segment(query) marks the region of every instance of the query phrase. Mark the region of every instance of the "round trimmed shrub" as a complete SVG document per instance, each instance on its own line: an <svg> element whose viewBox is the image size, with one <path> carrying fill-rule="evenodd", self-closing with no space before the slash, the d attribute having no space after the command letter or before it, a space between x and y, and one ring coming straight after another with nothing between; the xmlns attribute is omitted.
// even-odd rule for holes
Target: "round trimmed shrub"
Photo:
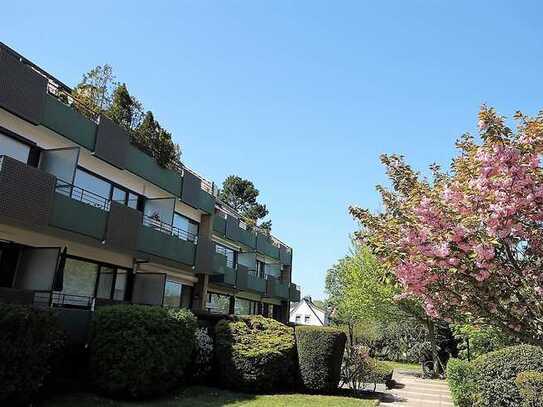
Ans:
<svg viewBox="0 0 543 407"><path fill-rule="evenodd" d="M298 360L301 379L304 386L308 391L319 393L331 393L336 391L340 380L341 372L341 365L345 347L346 339L345 333L339 330L329 327L300 326L295 329L298 355Z"/></svg>
<svg viewBox="0 0 543 407"><path fill-rule="evenodd" d="M515 380L516 384L522 399L522 407L538 407L543 406L543 373L532 371L520 372Z"/></svg>
<svg viewBox="0 0 543 407"><path fill-rule="evenodd" d="M455 359L450 359L447 364L446 373L447 379L455 406L462 407L470 407L474 405L476 397L476 386L475 381L476 371L472 363L465 360Z"/></svg>
<svg viewBox="0 0 543 407"><path fill-rule="evenodd" d="M189 311L184 309L170 310L165 308L141 305L115 305L101 308L96 311L91 331L90 347L90 371L93 382L99 392L115 398L142 398L164 394L182 382L185 369L190 361L193 352L195 332L197 324L195 316Z"/></svg>
<svg viewBox="0 0 543 407"><path fill-rule="evenodd" d="M215 350L219 379L222 385L228 388L250 392L263 392L275 390L294 384L296 351L293 329L277 321L259 316L251 316L247 317L235 317L230 320L220 320L215 327Z"/></svg>
<svg viewBox="0 0 543 407"><path fill-rule="evenodd" d="M528 345L519 345L501 349L478 357L473 363L474 367L477 371L476 379L477 391L477 406L491 407L506 406L520 406L522 399L519 391L515 383L515 380L518 374L524 371L532 371L543 372L543 350L539 347Z"/></svg>
<svg viewBox="0 0 543 407"><path fill-rule="evenodd" d="M60 323L50 311L40 311L27 306L6 304L0 304L0 405L15 405L29 403L36 394L40 390L51 373L54 359L58 356L64 345L65 336Z"/></svg>

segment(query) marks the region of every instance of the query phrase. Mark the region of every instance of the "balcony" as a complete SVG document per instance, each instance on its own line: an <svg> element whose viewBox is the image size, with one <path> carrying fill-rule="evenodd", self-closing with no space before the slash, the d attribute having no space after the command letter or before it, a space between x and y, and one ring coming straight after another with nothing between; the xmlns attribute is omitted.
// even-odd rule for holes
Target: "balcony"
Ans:
<svg viewBox="0 0 543 407"><path fill-rule="evenodd" d="M143 222L138 231L137 246L138 251L161 257L191 266L195 264L195 258L197 238L196 236L188 232L167 224L156 219L144 216Z"/></svg>
<svg viewBox="0 0 543 407"><path fill-rule="evenodd" d="M298 285L291 283L289 289L289 300L295 302L299 302L301 298L301 295L300 288Z"/></svg>
<svg viewBox="0 0 543 407"><path fill-rule="evenodd" d="M55 227L84 235L100 241L104 239L108 219L109 201L90 192L75 186L57 180L56 192L54 196L49 222L50 225Z"/></svg>
<svg viewBox="0 0 543 407"><path fill-rule="evenodd" d="M43 119L41 124L46 127L56 132L93 152L95 146L97 125L82 115L71 107L62 102L54 96L47 94L45 98Z"/></svg>
<svg viewBox="0 0 543 407"><path fill-rule="evenodd" d="M272 298L277 298L285 300L289 300L289 284L281 281L275 277L267 276L266 283L266 296Z"/></svg>
<svg viewBox="0 0 543 407"><path fill-rule="evenodd" d="M256 248L258 252L263 254L272 258L279 259L280 255L279 251L279 247L275 246L270 238L258 232L256 243Z"/></svg>
<svg viewBox="0 0 543 407"><path fill-rule="evenodd" d="M129 145L126 154L126 169L171 193L178 198L181 192L182 178L180 174L174 171L162 167L150 156L133 145Z"/></svg>
<svg viewBox="0 0 543 407"><path fill-rule="evenodd" d="M265 294L266 292L266 280L263 278L259 277L255 274L253 273L249 273L247 277L247 289L251 291L254 291L258 293Z"/></svg>
<svg viewBox="0 0 543 407"><path fill-rule="evenodd" d="M232 268L233 264L228 264L226 256L219 253L215 253L213 259L213 269L214 275L210 275L210 282L230 286L235 286L236 282L236 269Z"/></svg>
<svg viewBox="0 0 543 407"><path fill-rule="evenodd" d="M255 232L251 231L241 228L239 228L239 242L253 249L257 248L256 247L256 241L257 237Z"/></svg>

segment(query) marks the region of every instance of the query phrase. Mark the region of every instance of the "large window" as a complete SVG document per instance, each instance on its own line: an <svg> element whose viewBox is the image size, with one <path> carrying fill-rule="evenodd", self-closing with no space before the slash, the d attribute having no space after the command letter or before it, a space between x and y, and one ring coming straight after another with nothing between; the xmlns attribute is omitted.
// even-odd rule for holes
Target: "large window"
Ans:
<svg viewBox="0 0 543 407"><path fill-rule="evenodd" d="M225 256L226 258L226 266L230 268L234 269L236 264L235 260L235 251L225 246L219 245L221 244L216 244L216 252Z"/></svg>
<svg viewBox="0 0 543 407"><path fill-rule="evenodd" d="M4 155L9 156L22 162L27 164L30 151L30 146L19 141L0 132L0 155Z"/></svg>
<svg viewBox="0 0 543 407"><path fill-rule="evenodd" d="M236 298L235 301L235 314L238 315L254 315L258 314L258 302L240 298Z"/></svg>
<svg viewBox="0 0 543 407"><path fill-rule="evenodd" d="M171 280L166 280L165 291L163 305L171 307L179 307L181 303L181 298L182 284Z"/></svg>
<svg viewBox="0 0 543 407"><path fill-rule="evenodd" d="M163 304L164 306L175 307L191 308L192 298L192 287L187 285L182 284L176 281L170 280L166 280L165 291Z"/></svg>
<svg viewBox="0 0 543 407"><path fill-rule="evenodd" d="M128 270L81 259L67 257L65 264L64 271L63 288L62 293L71 296L79 296L94 297L102 299L111 299L119 301L125 301L128 281Z"/></svg>
<svg viewBox="0 0 543 407"><path fill-rule="evenodd" d="M77 168L75 176L74 185L92 194L84 193L76 189L72 192L72 198L77 199L89 204L105 209L104 204L108 199L128 206L137 210L139 196L125 188L112 183L81 168Z"/></svg>
<svg viewBox="0 0 543 407"><path fill-rule="evenodd" d="M208 293L208 299L207 310L210 312L228 314L230 309L230 296L221 294L213 293Z"/></svg>
<svg viewBox="0 0 543 407"><path fill-rule="evenodd" d="M179 229L177 230L174 229L174 233L180 238L184 240L194 241L198 234L199 224L196 222L178 213L174 213L173 224L174 228Z"/></svg>

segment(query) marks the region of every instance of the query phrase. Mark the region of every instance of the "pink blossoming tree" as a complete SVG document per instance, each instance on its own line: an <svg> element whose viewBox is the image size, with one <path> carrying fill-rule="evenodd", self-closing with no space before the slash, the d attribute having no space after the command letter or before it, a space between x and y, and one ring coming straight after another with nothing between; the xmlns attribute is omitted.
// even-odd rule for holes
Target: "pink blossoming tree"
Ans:
<svg viewBox="0 0 543 407"><path fill-rule="evenodd" d="M422 177L403 161L403 157L394 155L381 157L392 185L391 190L378 186L385 209L376 215L362 208L350 207L351 214L360 222L361 228L357 236L378 255L403 289L403 296L419 298L428 316L450 320L483 320L528 342L543 343L543 174L539 158L543 151L543 114L530 118L519 113L515 114L517 125L515 133L506 126L503 118L490 108L483 106L479 114L480 144L466 134L456 143L460 154L452 161L450 173L446 173L436 166L432 166L433 179L430 181Z"/></svg>

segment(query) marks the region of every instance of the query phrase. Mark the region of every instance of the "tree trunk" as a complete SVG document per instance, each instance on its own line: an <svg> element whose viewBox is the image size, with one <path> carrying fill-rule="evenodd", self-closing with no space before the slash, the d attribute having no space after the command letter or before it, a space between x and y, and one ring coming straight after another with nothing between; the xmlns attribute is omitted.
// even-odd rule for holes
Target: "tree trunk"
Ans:
<svg viewBox="0 0 543 407"><path fill-rule="evenodd" d="M435 327L433 322L431 318L427 317L427 325L431 343L431 348L433 364L434 368L433 367L433 372L434 378L437 377L440 366L438 358L437 347L435 335Z"/></svg>

